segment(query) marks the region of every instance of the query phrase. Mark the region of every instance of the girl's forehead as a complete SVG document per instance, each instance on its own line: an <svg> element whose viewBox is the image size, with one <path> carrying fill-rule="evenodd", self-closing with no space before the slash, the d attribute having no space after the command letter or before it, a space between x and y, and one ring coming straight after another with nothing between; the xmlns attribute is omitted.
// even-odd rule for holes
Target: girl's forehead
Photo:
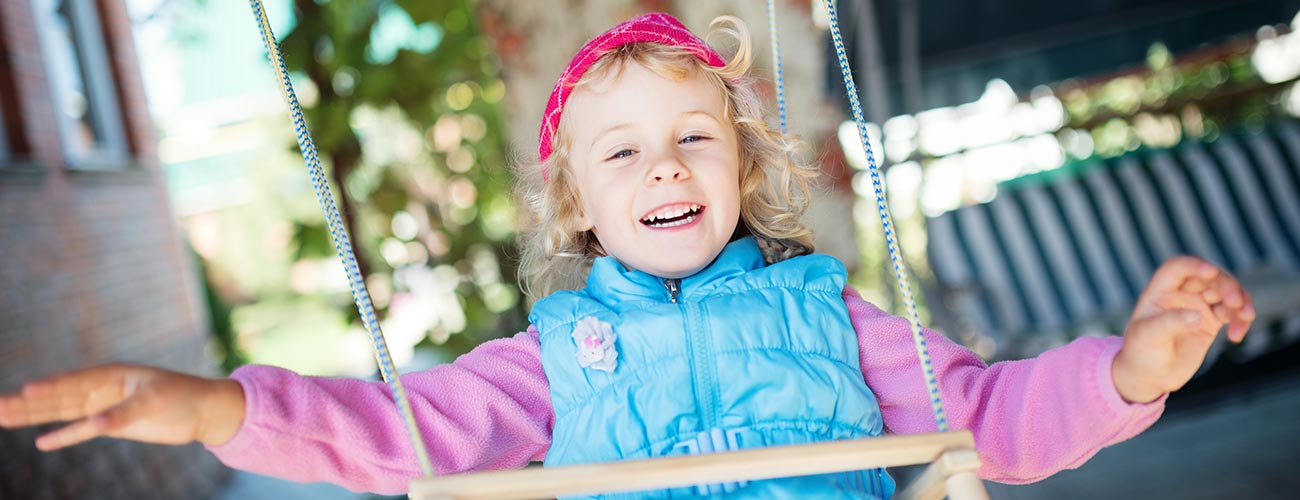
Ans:
<svg viewBox="0 0 1300 500"><path fill-rule="evenodd" d="M680 74L664 74L629 60L606 74L574 89L567 105L566 116L570 114L584 117L588 120L596 116L615 114L625 114L634 110L651 115L659 115L663 112L688 108L692 110L721 113L724 108L724 100L720 87L710 80L710 75L698 69L687 68Z"/></svg>
<svg viewBox="0 0 1300 500"><path fill-rule="evenodd" d="M700 78L704 73L693 65L677 61L651 60L644 62L629 58L623 58L609 62L599 69L591 72L580 81L574 89L574 93L582 92L595 93L608 92L614 87L631 83L653 84L682 83Z"/></svg>

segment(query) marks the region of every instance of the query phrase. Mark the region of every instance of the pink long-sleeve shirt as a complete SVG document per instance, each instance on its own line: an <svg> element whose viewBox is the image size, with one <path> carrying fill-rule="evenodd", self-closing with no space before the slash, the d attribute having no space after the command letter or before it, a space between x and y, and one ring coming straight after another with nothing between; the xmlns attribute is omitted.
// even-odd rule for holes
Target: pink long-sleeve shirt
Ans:
<svg viewBox="0 0 1300 500"><path fill-rule="evenodd" d="M1128 404L1118 395L1111 377L1111 364L1122 343L1120 338L1083 338L1030 359L985 365L974 353L927 329L925 333L951 428L972 430L982 462L981 478L1008 483L1034 482L1061 470L1078 467L1103 447L1128 439L1150 426L1162 414L1165 398L1143 405ZM243 386L247 411L238 433L226 444L209 448L224 463L234 468L299 481L328 481L353 490L392 494L404 493L421 472L385 383L351 379L307 377L271 366L245 366L231 376ZM452 363L401 376L436 470L440 474L489 469L517 468L544 457L551 441L553 415L536 329L482 344ZM933 432L935 425L907 320L882 312L849 288L843 294L858 337L864 380L877 396L887 431L897 434Z"/></svg>

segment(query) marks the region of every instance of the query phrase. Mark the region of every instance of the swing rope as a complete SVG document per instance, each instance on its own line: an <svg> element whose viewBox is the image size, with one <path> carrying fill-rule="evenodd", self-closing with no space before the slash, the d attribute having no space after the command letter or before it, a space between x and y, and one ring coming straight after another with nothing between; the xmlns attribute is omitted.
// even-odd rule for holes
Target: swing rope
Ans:
<svg viewBox="0 0 1300 500"><path fill-rule="evenodd" d="M261 37L273 67L277 74L282 95L288 104L290 117L294 124L299 148L307 165L315 192L323 210L334 247L345 269L351 291L370 339L383 380L387 382L398 408L421 469L426 477L433 477L435 473L428 455L403 385L396 371L374 311L370 297L363 281L351 243L319 162L316 150L279 49L273 34L263 6L260 0L249 0L257 20Z"/></svg>
<svg viewBox="0 0 1300 500"><path fill-rule="evenodd" d="M915 303L912 296L901 253L895 235L894 226L885 195L880 173L869 141L865 121L839 28L837 16L836 0L825 0L829 18L830 29L847 96L866 157L878 208L895 276L906 307L916 351L921 363L938 431L948 432L948 425L927 345L923 335ZM771 1L769 0L769 15L771 15ZM773 17L771 24L776 23Z"/></svg>
<svg viewBox="0 0 1300 500"><path fill-rule="evenodd" d="M787 118L783 72L780 55L780 48L775 11L774 0L767 0L767 11L769 23L769 29L772 48L773 68L775 79L776 94L778 106L779 124L779 131L783 134L787 134Z"/></svg>

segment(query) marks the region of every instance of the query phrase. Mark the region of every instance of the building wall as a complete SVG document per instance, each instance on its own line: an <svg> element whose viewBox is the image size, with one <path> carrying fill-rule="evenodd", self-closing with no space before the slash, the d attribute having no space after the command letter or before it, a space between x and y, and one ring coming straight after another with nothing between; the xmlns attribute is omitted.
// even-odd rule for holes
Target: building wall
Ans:
<svg viewBox="0 0 1300 500"><path fill-rule="evenodd" d="M56 113L32 1L0 1L0 35L4 45L0 90L10 93L0 108L9 118L10 138L10 159L0 159L0 278L0 392L18 391L23 381L71 369L116 361L139 362L201 374L212 374L214 365L207 352L208 334L194 269L169 207L136 60L126 8L121 0L96 0L130 160L96 171L71 168L60 139ZM206 498L228 477L228 471L199 446L167 447L101 440L60 452L42 453L34 448L35 430L0 431L0 498Z"/></svg>

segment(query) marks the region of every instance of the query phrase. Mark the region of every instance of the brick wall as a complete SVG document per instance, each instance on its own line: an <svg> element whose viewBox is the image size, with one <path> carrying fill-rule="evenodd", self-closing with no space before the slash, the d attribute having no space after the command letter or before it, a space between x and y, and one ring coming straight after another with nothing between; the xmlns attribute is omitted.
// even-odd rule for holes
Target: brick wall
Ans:
<svg viewBox="0 0 1300 500"><path fill-rule="evenodd" d="M122 0L98 0L99 10L132 164L105 171L75 171L66 166L30 1L0 2L0 32L5 50L0 77L7 79L9 95L3 110L21 124L18 161L0 167L0 322L0 392L16 391L23 380L118 359L212 375L214 364L206 351L209 337L192 264L171 213L155 151L154 138L135 57L127 14ZM228 478L229 472L199 446L167 447L102 440L61 452L40 453L33 446L34 430L0 432L0 498L207 498Z"/></svg>

